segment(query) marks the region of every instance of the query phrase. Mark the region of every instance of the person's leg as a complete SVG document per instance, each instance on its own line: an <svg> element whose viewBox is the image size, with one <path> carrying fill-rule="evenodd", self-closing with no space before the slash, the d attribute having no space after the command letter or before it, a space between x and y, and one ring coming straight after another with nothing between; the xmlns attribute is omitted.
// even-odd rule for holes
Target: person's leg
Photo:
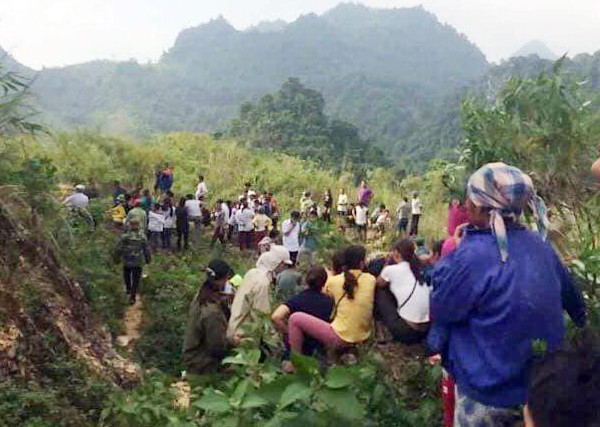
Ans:
<svg viewBox="0 0 600 427"><path fill-rule="evenodd" d="M292 351L298 353L302 353L305 335L312 337L323 344L331 346L343 346L345 343L335 332L329 323L318 318L302 312L296 312L291 315L288 322L289 343Z"/></svg>
<svg viewBox="0 0 600 427"><path fill-rule="evenodd" d="M416 225L415 227L416 221L416 215L412 215L411 217L410 226L409 235L412 236L416 235L415 231Z"/></svg>
<svg viewBox="0 0 600 427"><path fill-rule="evenodd" d="M461 393L459 387L456 394L456 404L454 422L454 427L513 427L522 426L522 411L518 408L499 408L485 405L474 400Z"/></svg>
<svg viewBox="0 0 600 427"><path fill-rule="evenodd" d="M408 225L408 218L404 218L400 220L400 228L401 234L402 236L406 236Z"/></svg>
<svg viewBox="0 0 600 427"><path fill-rule="evenodd" d="M132 279L131 268L127 266L123 266L123 274L126 292L127 296L131 294L132 283Z"/></svg>
<svg viewBox="0 0 600 427"><path fill-rule="evenodd" d="M194 218L193 223L194 221L194 249L197 250L199 249L201 233L201 218Z"/></svg>
<svg viewBox="0 0 600 427"><path fill-rule="evenodd" d="M135 302L140 280L142 275L142 267L132 267L132 284L130 297L130 301L131 303Z"/></svg>
<svg viewBox="0 0 600 427"><path fill-rule="evenodd" d="M290 259L294 265L297 263L298 257L298 251L291 252L290 250Z"/></svg>
<svg viewBox="0 0 600 427"><path fill-rule="evenodd" d="M244 249L245 235L244 237L245 232L240 230L239 232L238 230L238 242L240 251L243 251Z"/></svg>
<svg viewBox="0 0 600 427"><path fill-rule="evenodd" d="M414 234L415 236L418 235L418 229L419 225L420 215L415 215L415 225Z"/></svg>
<svg viewBox="0 0 600 427"><path fill-rule="evenodd" d="M391 334L394 340L409 345L418 343L424 340L427 334L427 331L418 331L414 329L403 319L397 314L397 302L395 297L389 288L377 288L375 292L374 309L376 318L384 324Z"/></svg>
<svg viewBox="0 0 600 427"><path fill-rule="evenodd" d="M180 251L182 247L182 242L183 232L181 228L179 226L176 231L177 233L177 240L176 244L177 246L177 250Z"/></svg>

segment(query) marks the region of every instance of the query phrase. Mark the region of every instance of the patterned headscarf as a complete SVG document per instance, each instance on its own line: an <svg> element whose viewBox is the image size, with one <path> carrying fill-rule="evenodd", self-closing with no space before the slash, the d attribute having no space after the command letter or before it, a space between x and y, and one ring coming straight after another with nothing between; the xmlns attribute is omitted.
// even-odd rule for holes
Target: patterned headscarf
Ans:
<svg viewBox="0 0 600 427"><path fill-rule="evenodd" d="M508 244L504 218L510 218L516 221L526 205L530 207L536 221L538 230L544 240L547 236L548 223L546 206L541 198L536 195L531 178L519 169L505 164L501 162L485 164L470 177L467 190L469 199L478 207L490 208L490 224L492 231L496 237L503 263L508 259Z"/></svg>

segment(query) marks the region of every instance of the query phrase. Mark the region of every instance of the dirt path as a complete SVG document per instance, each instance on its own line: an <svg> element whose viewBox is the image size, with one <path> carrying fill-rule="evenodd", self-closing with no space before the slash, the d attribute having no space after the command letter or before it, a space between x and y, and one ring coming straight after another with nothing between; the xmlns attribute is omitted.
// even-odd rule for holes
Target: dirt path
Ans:
<svg viewBox="0 0 600 427"><path fill-rule="evenodd" d="M124 335L117 337L116 341L117 345L127 348L131 352L134 348L135 342L141 335L140 331L143 318L143 305L142 300L139 295L135 303L127 309L123 319L123 323Z"/></svg>

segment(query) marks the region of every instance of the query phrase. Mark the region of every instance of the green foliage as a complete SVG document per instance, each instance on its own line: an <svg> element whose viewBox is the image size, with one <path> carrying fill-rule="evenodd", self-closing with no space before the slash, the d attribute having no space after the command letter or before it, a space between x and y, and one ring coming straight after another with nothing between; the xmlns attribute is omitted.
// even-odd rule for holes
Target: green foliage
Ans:
<svg viewBox="0 0 600 427"><path fill-rule="evenodd" d="M597 94L589 94L583 90L583 85L564 73L562 59L557 61L551 73L544 72L534 78L512 77L500 92L494 105L488 105L483 100L467 99L463 105L463 126L465 134L464 151L461 157L462 165L469 173L487 162L502 161L520 168L531 175L540 194L563 218L573 217L578 228L577 233L581 238L583 226L593 234L597 231L597 205L594 201L594 190L589 174L589 164L596 154L600 137L600 111Z"/></svg>
<svg viewBox="0 0 600 427"><path fill-rule="evenodd" d="M13 71L7 71L2 63L0 63L0 137L22 133L34 133L42 131L43 127L31 121L31 117L35 112L28 103L30 94L29 89L29 81L19 74Z"/></svg>
<svg viewBox="0 0 600 427"><path fill-rule="evenodd" d="M34 87L41 109L54 127L66 129L96 126L103 132L119 135L147 136L157 132L188 131L212 132L223 128L242 104L274 91L289 77L297 77L323 94L331 116L355 124L361 131L364 139L375 142L395 157L403 156L423 163L439 151L440 146L454 146L459 140L459 101L455 92L463 93L462 87L483 76L487 64L480 50L452 27L442 24L431 14L420 8L382 10L366 8L355 4L343 4L319 17L311 15L301 17L295 22L281 26L278 31L237 31L222 18L182 31L173 45L157 64L139 64L133 61L116 62L100 61L37 72ZM453 126L444 126L449 109Z"/></svg>
<svg viewBox="0 0 600 427"><path fill-rule="evenodd" d="M247 103L241 106L239 117L231 122L229 133L251 147L263 148L295 154L305 158L312 159L318 163L331 165L335 164L345 170L350 170L358 166L367 167L372 163L385 163L383 153L369 144L360 137L358 129L349 123L338 120L330 120L324 113L325 102L321 94L302 85L297 78L289 78L276 93L264 96L254 104Z"/></svg>
<svg viewBox="0 0 600 427"><path fill-rule="evenodd" d="M292 360L298 371L294 374L282 374L270 358L261 363L259 348L243 348L236 350L236 355L225 360L224 364L232 366L230 375L208 381L192 389L190 408L185 411L175 407L173 391L161 380L150 380L130 394L111 397L109 405L103 412L105 425L116 426L168 425L213 426L327 426L342 423L352 426L402 426L435 425L440 423L439 407L426 400L424 404L414 405L402 400L385 377L381 366L370 354L365 354L362 362L352 366L334 366L324 371L315 359L293 355ZM419 398L436 393L437 377L425 371L419 376L429 389L419 394Z"/></svg>

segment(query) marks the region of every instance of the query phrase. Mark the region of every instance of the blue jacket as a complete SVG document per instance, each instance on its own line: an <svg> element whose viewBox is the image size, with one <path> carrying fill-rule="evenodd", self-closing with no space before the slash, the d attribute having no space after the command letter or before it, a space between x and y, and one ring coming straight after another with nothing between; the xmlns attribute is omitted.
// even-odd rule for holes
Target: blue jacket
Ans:
<svg viewBox="0 0 600 427"><path fill-rule="evenodd" d="M551 246L541 240L539 236L519 226L507 224L509 258L502 264L496 240L489 230L469 229L458 249L440 261L433 272L433 290L431 296L431 314L434 324L427 341L432 350L442 354L444 366L454 377L460 392L482 404L498 407L512 407L525 402L529 366L533 357L533 344L537 339L546 342L548 350L554 350L561 342L565 331L563 307L578 326L585 324L585 304L582 296Z"/></svg>

